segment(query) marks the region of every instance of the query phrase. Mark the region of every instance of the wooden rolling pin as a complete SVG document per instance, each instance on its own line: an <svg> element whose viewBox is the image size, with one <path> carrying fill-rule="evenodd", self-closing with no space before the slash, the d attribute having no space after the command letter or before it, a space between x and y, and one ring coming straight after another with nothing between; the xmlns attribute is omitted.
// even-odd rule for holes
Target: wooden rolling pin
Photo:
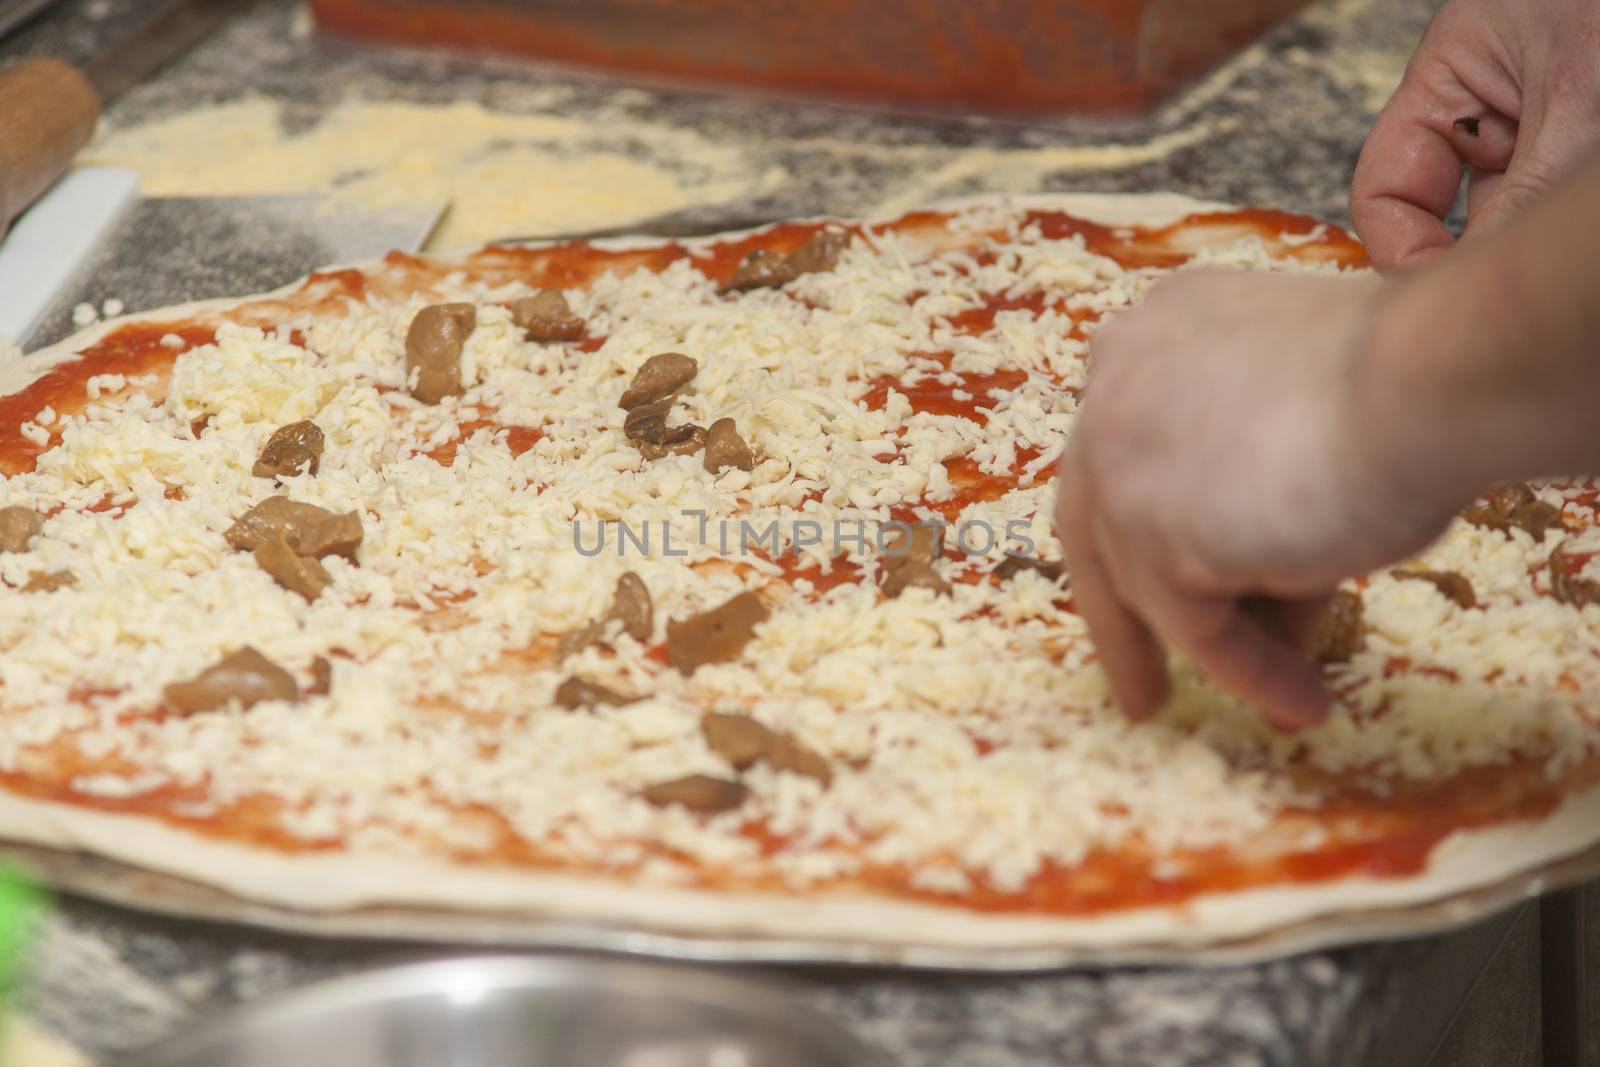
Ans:
<svg viewBox="0 0 1600 1067"><path fill-rule="evenodd" d="M75 156L89 141L101 112L100 97L86 75L71 65L56 59L32 58L17 61L0 70L0 238L15 219L66 172Z"/></svg>

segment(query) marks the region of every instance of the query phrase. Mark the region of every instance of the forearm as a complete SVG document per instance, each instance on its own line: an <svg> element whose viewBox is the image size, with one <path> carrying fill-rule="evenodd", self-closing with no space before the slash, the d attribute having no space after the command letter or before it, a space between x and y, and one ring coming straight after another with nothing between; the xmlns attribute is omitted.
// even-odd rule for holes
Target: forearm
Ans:
<svg viewBox="0 0 1600 1067"><path fill-rule="evenodd" d="M1600 167L1592 167L1513 224L1491 236L1464 245L1435 268L1395 286L1377 313L1373 339L1356 367L1357 408L1371 418L1370 433L1380 463L1390 467L1409 490L1460 500L1493 481L1600 470Z"/></svg>

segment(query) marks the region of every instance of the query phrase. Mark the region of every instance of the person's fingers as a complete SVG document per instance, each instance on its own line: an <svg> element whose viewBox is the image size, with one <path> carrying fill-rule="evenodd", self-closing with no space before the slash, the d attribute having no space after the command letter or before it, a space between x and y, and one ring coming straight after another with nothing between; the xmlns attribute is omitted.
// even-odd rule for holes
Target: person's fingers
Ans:
<svg viewBox="0 0 1600 1067"><path fill-rule="evenodd" d="M1320 596L1315 598L1284 602L1280 606L1279 613L1284 635L1293 648L1308 658L1312 655L1317 636L1331 601L1331 596Z"/></svg>
<svg viewBox="0 0 1600 1067"><path fill-rule="evenodd" d="M1463 165L1450 137L1442 131L1417 87L1404 85L1377 120L1360 155L1351 188L1350 211L1356 229L1374 263L1383 271L1408 266L1431 250L1450 247L1454 238L1442 222L1457 195Z"/></svg>
<svg viewBox="0 0 1600 1067"><path fill-rule="evenodd" d="M1331 598L1325 595L1301 600L1284 600L1273 598L1251 596L1241 600L1238 605L1243 614L1270 635L1309 656Z"/></svg>
<svg viewBox="0 0 1600 1067"><path fill-rule="evenodd" d="M1067 567L1074 606L1087 625L1098 656L1122 712L1136 721L1150 717L1165 704L1171 690L1164 653L1152 631L1121 601L1102 562L1094 538L1087 481L1073 449L1069 448L1059 479L1057 526Z"/></svg>
<svg viewBox="0 0 1600 1067"><path fill-rule="evenodd" d="M1451 123L1451 140L1468 168L1467 214L1469 222L1481 214L1484 203L1494 195L1514 154L1519 130L1517 122L1497 113L1492 112L1482 115L1459 117Z"/></svg>
<svg viewBox="0 0 1600 1067"><path fill-rule="evenodd" d="M1472 220L1481 218L1484 205L1496 192L1504 178L1504 170L1487 170L1474 168L1469 171L1467 200L1469 228Z"/></svg>
<svg viewBox="0 0 1600 1067"><path fill-rule="evenodd" d="M1376 266L1385 270L1414 267L1455 242L1444 222L1458 195L1464 165L1498 168L1507 165L1515 139L1514 125L1475 96L1445 67L1421 57L1378 118L1360 155L1351 188L1350 207L1354 225Z"/></svg>
<svg viewBox="0 0 1600 1067"><path fill-rule="evenodd" d="M1506 164L1500 168L1502 175L1473 175L1473 188L1469 193L1469 219L1466 235L1472 238L1494 230L1521 213L1600 152L1600 112L1588 93L1570 93L1551 96L1522 122L1522 135Z"/></svg>
<svg viewBox="0 0 1600 1067"><path fill-rule="evenodd" d="M1157 620L1166 636L1209 677L1258 709L1268 721L1282 729L1300 729L1320 723L1327 715L1332 698L1321 675L1303 650L1281 635L1270 632L1234 601L1208 600L1174 605L1164 620ZM1303 617L1296 617L1295 626L1304 626Z"/></svg>
<svg viewBox="0 0 1600 1067"><path fill-rule="evenodd" d="M1487 108L1462 113L1451 120L1446 135L1461 161L1470 168L1485 171L1503 171L1509 166L1514 154L1520 127L1516 121Z"/></svg>

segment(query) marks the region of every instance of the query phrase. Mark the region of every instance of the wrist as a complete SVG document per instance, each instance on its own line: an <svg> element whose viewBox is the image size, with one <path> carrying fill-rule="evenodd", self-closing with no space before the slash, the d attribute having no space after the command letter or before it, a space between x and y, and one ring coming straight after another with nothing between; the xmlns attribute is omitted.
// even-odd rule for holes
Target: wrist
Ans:
<svg viewBox="0 0 1600 1067"><path fill-rule="evenodd" d="M1374 309L1370 336L1357 353L1352 378L1358 409L1370 413L1372 449L1396 465L1396 476L1416 492L1469 497L1495 481L1565 476L1594 468L1598 459L1594 412L1600 402L1600 307L1592 298L1591 247L1600 230L1599 167L1585 179L1558 191L1512 225L1463 244L1434 266L1400 282L1388 282Z"/></svg>
<svg viewBox="0 0 1600 1067"><path fill-rule="evenodd" d="M1352 347L1347 408L1358 476L1357 483L1373 489L1370 502L1393 516L1410 514L1419 522L1442 522L1500 475L1485 467L1483 451L1472 430L1484 417L1493 397L1461 378L1451 351L1478 327L1450 318L1451 309L1438 307L1437 268L1405 280L1380 282L1370 289L1360 331Z"/></svg>

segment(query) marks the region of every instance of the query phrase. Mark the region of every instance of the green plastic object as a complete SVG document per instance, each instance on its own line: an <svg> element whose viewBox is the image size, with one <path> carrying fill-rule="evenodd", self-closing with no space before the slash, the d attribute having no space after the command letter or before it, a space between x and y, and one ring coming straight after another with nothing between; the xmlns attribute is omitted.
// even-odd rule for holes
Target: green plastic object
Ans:
<svg viewBox="0 0 1600 1067"><path fill-rule="evenodd" d="M47 908L48 900L45 894L30 883L14 873L0 871L0 997L8 998L18 979L26 950Z"/></svg>

